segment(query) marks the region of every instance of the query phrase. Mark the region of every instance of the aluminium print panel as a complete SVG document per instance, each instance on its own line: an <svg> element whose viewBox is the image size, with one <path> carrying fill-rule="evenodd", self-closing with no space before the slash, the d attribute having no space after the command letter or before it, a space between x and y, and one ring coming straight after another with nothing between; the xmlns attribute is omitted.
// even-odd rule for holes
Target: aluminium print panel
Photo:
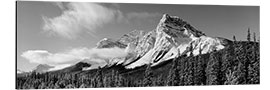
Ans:
<svg viewBox="0 0 270 90"><path fill-rule="evenodd" d="M148 4L126 3L104 3L82 2L57 2L35 1L16 1L16 19L17 23L16 38L16 89L50 89L73 88L99 88L122 87L146 87L169 86L228 85L235 85L260 84L260 49L259 10L259 6L239 6L217 5L193 5L171 4Z"/></svg>

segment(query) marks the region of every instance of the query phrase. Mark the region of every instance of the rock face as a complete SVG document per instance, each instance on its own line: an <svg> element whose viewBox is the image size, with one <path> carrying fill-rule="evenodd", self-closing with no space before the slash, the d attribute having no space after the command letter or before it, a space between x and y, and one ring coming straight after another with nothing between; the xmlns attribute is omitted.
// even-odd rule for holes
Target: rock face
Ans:
<svg viewBox="0 0 270 90"><path fill-rule="evenodd" d="M145 32L141 30L135 30L131 32L122 36L118 41L126 45L127 45L132 42L134 42L136 45L136 41L137 42L144 36Z"/></svg>
<svg viewBox="0 0 270 90"><path fill-rule="evenodd" d="M206 36L206 34L198 30L182 19L176 16L169 16L168 14L164 14L156 28L157 29L145 33L142 31L136 30L124 35L120 39L116 40L106 39L106 38L102 40L98 43L97 48L110 48L115 47L124 48L128 54L126 58L120 58L112 59L110 64L119 64L123 65L127 68L131 69L137 67L147 64L151 64L153 66L157 65L162 62L175 58L181 55L185 55L189 56L191 52L195 55L198 55L201 48L203 54L222 49L231 41L223 38L211 37Z"/></svg>
<svg viewBox="0 0 270 90"><path fill-rule="evenodd" d="M97 43L97 48L110 48L115 47L124 48L128 45L126 45L118 41L112 40L114 39L105 38L103 39Z"/></svg>

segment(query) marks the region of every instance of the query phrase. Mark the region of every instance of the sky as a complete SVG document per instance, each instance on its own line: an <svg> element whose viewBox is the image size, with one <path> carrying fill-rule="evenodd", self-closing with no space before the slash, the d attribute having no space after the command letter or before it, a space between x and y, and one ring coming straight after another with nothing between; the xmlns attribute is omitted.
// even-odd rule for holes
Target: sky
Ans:
<svg viewBox="0 0 270 90"><path fill-rule="evenodd" d="M209 36L216 37L223 37L231 40L234 34L237 40L246 40L247 31L248 27L252 33L255 32L258 38L260 29L259 26L259 6L228 6L206 5L188 5L166 4L137 4L115 3L91 3L83 2L79 3L75 2L53 2L31 1L17 1L17 69L25 71L29 71L40 64L46 64L60 68L68 66L79 61L91 58L100 57L104 58L121 57L125 56L127 54L123 50L118 48L106 49L96 49L94 48L97 42L104 38L109 38L116 39L121 37L121 36L134 30L141 30L146 31L154 30L159 22L159 21L164 13L175 16L178 16ZM95 62L100 63L105 63L96 58ZM115 53L116 50L119 53Z"/></svg>

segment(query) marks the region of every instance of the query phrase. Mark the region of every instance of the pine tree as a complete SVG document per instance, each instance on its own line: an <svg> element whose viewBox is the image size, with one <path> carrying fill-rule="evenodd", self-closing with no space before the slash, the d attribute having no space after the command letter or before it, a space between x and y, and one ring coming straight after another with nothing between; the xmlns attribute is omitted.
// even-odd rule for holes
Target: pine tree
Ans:
<svg viewBox="0 0 270 90"><path fill-rule="evenodd" d="M202 50L203 49L199 48L199 54L197 59L196 57L196 61L198 61L194 64L197 64L194 77L195 77L194 84L196 85L200 85L205 84L202 82L204 82L206 77L205 76L205 68L203 66L204 60L202 56Z"/></svg>
<svg viewBox="0 0 270 90"><path fill-rule="evenodd" d="M235 74L237 73L233 70L230 70L226 72L226 79L224 83L226 85L237 85L238 83L238 75Z"/></svg>
<svg viewBox="0 0 270 90"><path fill-rule="evenodd" d="M180 61L180 65L179 78L180 79L179 84L180 85L182 86L185 85L185 80L184 82L185 78L185 61L183 61L187 58L183 56L179 58L181 59L178 61Z"/></svg>
<svg viewBox="0 0 270 90"><path fill-rule="evenodd" d="M181 68L180 69L179 63L176 57L174 60L173 71L173 75L174 73L173 77L174 75L173 80L173 84L174 86L178 86L180 82L180 76L179 72ZM179 58L181 58L180 56Z"/></svg>
<svg viewBox="0 0 270 90"><path fill-rule="evenodd" d="M238 60L237 71L237 75L239 75L239 79L238 80L239 84L246 84L247 82L247 74L248 70L247 72L248 67L247 64L248 66L247 61L248 61L246 55L247 55L246 53L246 49L244 45L239 45L241 46L237 47L236 59Z"/></svg>
<svg viewBox="0 0 270 90"><path fill-rule="evenodd" d="M236 42L236 37L234 35L233 38L234 42Z"/></svg>
<svg viewBox="0 0 270 90"><path fill-rule="evenodd" d="M222 50L224 50L222 54L222 63L221 61L222 64L221 69L221 73L222 77L221 82L225 82L227 78L226 79L226 74L228 71L233 69L232 64L232 60L231 62L232 58L231 55L232 57L231 52L232 52L231 49L233 47L230 46L228 47L227 47L224 49Z"/></svg>
<svg viewBox="0 0 270 90"><path fill-rule="evenodd" d="M97 87L104 87L103 80L103 74L101 69L100 66L95 76L95 83Z"/></svg>
<svg viewBox="0 0 270 90"><path fill-rule="evenodd" d="M256 38L256 33L254 31L253 35L253 39L255 43L257 41Z"/></svg>
<svg viewBox="0 0 270 90"><path fill-rule="evenodd" d="M188 58L185 58L183 61L183 68L184 66L183 70L184 68L183 73L183 77L184 79L183 78L184 85L189 85L188 81L188 77L189 73L188 74L189 70L189 67Z"/></svg>
<svg viewBox="0 0 270 90"><path fill-rule="evenodd" d="M255 41L254 43L251 47L253 48L251 49L250 49L249 58L251 58L248 66L248 78L247 76L248 82L246 83L251 84L258 84L259 82L259 61L258 56L259 58L258 54L259 56L258 51L259 51L258 49L259 45L258 47Z"/></svg>
<svg viewBox="0 0 270 90"><path fill-rule="evenodd" d="M189 57L193 57L194 56L193 53L193 47L192 43L190 43L190 47L189 50L190 54Z"/></svg>
<svg viewBox="0 0 270 90"><path fill-rule="evenodd" d="M251 40L250 29L251 28L248 28L248 32L247 39L250 43Z"/></svg>
<svg viewBox="0 0 270 90"><path fill-rule="evenodd" d="M196 59L192 56L194 56L193 51L193 47L191 42L189 50L190 54L188 58L188 62L187 60L188 64L187 70L188 68L187 77L187 82L186 80L187 83L185 84L190 85L194 85L194 70L195 72L194 67L194 62L195 60L193 59Z"/></svg>
<svg viewBox="0 0 270 90"><path fill-rule="evenodd" d="M122 83L122 79L123 77L118 73L120 72L116 71L115 80L115 86L117 87L121 87L123 82Z"/></svg>
<svg viewBox="0 0 270 90"><path fill-rule="evenodd" d="M152 86L153 82L153 74L151 68L151 64L149 64L146 69L145 71L143 83L144 83L144 86Z"/></svg>
<svg viewBox="0 0 270 90"><path fill-rule="evenodd" d="M220 69L220 64L219 60L215 54L216 54L216 52L212 52L210 55L210 56L206 70L207 80L207 85L220 85L220 80L219 82L220 78L219 79L220 75L219 77L220 74L220 71L221 67Z"/></svg>
<svg viewBox="0 0 270 90"><path fill-rule="evenodd" d="M166 84L168 86L173 86L174 82L174 76L175 78L174 74L175 76L174 72L175 74L174 70L174 66L173 65L175 64L173 64L171 68L170 69L169 73L167 77ZM172 62L174 63L176 62Z"/></svg>

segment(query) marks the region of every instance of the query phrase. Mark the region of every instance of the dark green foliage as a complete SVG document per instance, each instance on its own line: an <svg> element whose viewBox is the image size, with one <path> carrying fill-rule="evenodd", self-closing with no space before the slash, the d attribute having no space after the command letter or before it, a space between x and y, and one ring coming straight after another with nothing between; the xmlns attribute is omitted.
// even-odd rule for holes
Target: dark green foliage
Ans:
<svg viewBox="0 0 270 90"><path fill-rule="evenodd" d="M257 42L248 41L243 42L235 41L234 43L221 50L212 52L213 53L201 54L195 56L191 52L189 57L183 56L178 57L168 61L161 65L153 67L149 65L144 66L130 70L123 69L121 66L107 67L96 69L84 71L69 72L54 72L42 73L42 74L33 72L23 76L17 77L16 84L16 89L44 89L75 88L88 88L111 87L133 87L156 86L173 86L196 85L227 85L250 84L260 84L260 66L259 43ZM192 51L192 47L188 50Z"/></svg>

